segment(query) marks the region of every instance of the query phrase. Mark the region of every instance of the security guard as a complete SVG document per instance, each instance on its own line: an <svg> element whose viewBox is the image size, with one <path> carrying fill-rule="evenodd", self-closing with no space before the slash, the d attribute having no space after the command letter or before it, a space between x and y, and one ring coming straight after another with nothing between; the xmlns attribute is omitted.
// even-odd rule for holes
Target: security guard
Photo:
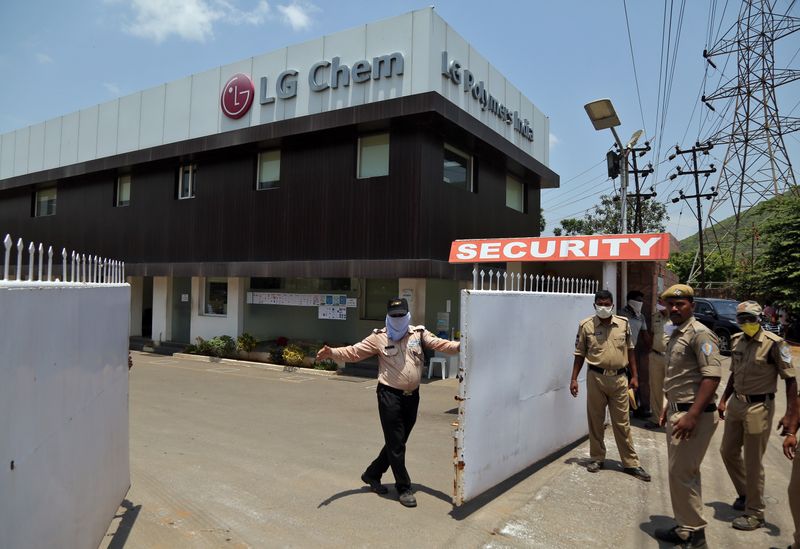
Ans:
<svg viewBox="0 0 800 549"><path fill-rule="evenodd" d="M437 338L423 326L411 326L407 299L391 299L387 305L386 327L376 330L361 342L351 346L335 348L326 345L317 353L317 361L328 358L356 362L377 355L379 369L377 391L378 409L385 442L378 456L360 477L377 494L385 494L389 491L379 480L391 465L400 504L409 507L415 507L417 503L412 491L410 478L405 465L406 442L416 421L419 402L419 388L424 360L423 348L453 354L459 353L460 343Z"/></svg>
<svg viewBox="0 0 800 549"><path fill-rule="evenodd" d="M744 301L737 306L736 320L743 332L734 335L731 341L731 374L718 407L720 418L725 420L724 432L720 450L723 460L739 496L732 506L746 513L732 521L732 527L741 530L754 530L765 525L764 514L764 468L762 462L769 438L775 410L775 396L778 375L786 381L787 413L780 424L796 413L797 385L790 349L780 336L762 330L759 320L763 308L755 301ZM735 396L728 406L727 401L731 396Z"/></svg>
<svg viewBox="0 0 800 549"><path fill-rule="evenodd" d="M654 534L658 539L687 547L706 547L701 486L700 466L717 426L715 395L721 376L721 367L717 339L711 331L694 318L694 293L692 288L683 284L676 284L667 289L662 295L675 328L667 342L664 388L668 403L659 422L666 426L670 496L677 525L670 529L657 529Z"/></svg>
<svg viewBox="0 0 800 549"><path fill-rule="evenodd" d="M782 436L784 436L783 450L786 457L793 461L792 471L788 488L788 499L795 529L794 534L794 544L789 547L789 549L800 549L800 460L797 456L798 442L797 438L798 422L799 419L797 411L800 406L800 398L796 399L795 409L796 413L790 417L784 416L778 427L783 429Z"/></svg>
<svg viewBox="0 0 800 549"><path fill-rule="evenodd" d="M644 426L649 429L654 429L659 427L658 421L662 414L664 397L663 390L666 362L665 356L666 344L665 329L667 325L671 326L666 308L660 298L651 319L652 337L652 342L649 360L650 403L652 416L655 421L647 421Z"/></svg>
<svg viewBox="0 0 800 549"><path fill-rule="evenodd" d="M597 472L603 468L606 450L604 440L605 411L608 406L612 424L612 428L622 462L624 472L648 483L652 478L640 465L638 456L635 451L630 430L628 388L635 389L638 385L637 369L629 325L627 319L613 314L613 296L608 290L600 290L595 295L596 314L580 322L576 339L570 391L575 398L578 394L578 376L585 359L590 370L587 374L587 413L588 417L591 461L587 467L588 472ZM629 386L625 371L629 363L632 375Z"/></svg>

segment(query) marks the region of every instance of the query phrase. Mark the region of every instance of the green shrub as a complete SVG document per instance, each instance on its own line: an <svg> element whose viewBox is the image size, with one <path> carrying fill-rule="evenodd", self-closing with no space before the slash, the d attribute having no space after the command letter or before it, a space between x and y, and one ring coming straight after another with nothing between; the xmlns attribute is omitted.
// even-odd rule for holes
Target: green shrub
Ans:
<svg viewBox="0 0 800 549"><path fill-rule="evenodd" d="M255 349L257 344L257 340L251 335L247 333L244 333L237 337L236 344L236 350L243 352L251 352Z"/></svg>
<svg viewBox="0 0 800 549"><path fill-rule="evenodd" d="M270 362L274 364L280 365L284 364L283 355L284 347L278 346L271 346L266 349L270 355Z"/></svg>
<svg viewBox="0 0 800 549"><path fill-rule="evenodd" d="M305 353L299 345L290 344L283 349L282 357L285 365L296 367L302 366L303 360L305 357Z"/></svg>
<svg viewBox="0 0 800 549"><path fill-rule="evenodd" d="M329 371L333 371L337 370L338 366L336 362L331 359L323 359L322 361L316 362L313 364L314 369Z"/></svg>
<svg viewBox="0 0 800 549"><path fill-rule="evenodd" d="M195 345L190 344L185 347L183 352L189 354L198 354L198 349L196 345Z"/></svg>
<svg viewBox="0 0 800 549"><path fill-rule="evenodd" d="M231 336L223 335L206 340L201 337L197 337L197 346L188 346L195 349L193 353L202 355L216 357L220 358L233 356L236 348L236 343Z"/></svg>

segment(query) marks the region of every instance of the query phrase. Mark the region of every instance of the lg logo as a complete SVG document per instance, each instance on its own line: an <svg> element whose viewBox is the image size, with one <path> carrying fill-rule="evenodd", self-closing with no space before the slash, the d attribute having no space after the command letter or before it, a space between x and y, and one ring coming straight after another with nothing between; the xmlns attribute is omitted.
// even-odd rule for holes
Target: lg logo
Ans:
<svg viewBox="0 0 800 549"><path fill-rule="evenodd" d="M238 119L242 117L247 113L253 102L254 96L254 85L250 77L242 73L238 73L230 78L224 86L221 97L221 107L225 115L232 119Z"/></svg>

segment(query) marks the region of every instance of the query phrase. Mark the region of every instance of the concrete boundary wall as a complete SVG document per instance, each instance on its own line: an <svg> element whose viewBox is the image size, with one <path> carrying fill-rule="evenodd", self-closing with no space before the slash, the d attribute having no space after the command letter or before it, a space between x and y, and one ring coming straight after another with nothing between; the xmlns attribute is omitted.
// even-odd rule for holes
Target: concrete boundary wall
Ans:
<svg viewBox="0 0 800 549"><path fill-rule="evenodd" d="M98 547L129 487L128 374L127 360L130 296L129 284L0 282L0 324L0 512L0 546L4 549L34 549L39 548L84 549Z"/></svg>
<svg viewBox="0 0 800 549"><path fill-rule="evenodd" d="M462 324L459 421L455 434L455 484L454 505L460 505L587 434L585 387L575 399L568 393L578 321L592 314L593 295L465 290L461 295L461 318ZM584 387L585 368L579 380Z"/></svg>

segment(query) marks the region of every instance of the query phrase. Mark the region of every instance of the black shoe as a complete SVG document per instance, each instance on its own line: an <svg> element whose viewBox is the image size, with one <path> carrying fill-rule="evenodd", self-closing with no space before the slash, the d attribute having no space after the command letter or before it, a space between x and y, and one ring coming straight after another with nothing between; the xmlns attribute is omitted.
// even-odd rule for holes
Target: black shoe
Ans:
<svg viewBox="0 0 800 549"><path fill-rule="evenodd" d="M737 510L738 511L744 511L746 508L746 496L742 495L739 495L733 503L732 505L733 509Z"/></svg>
<svg viewBox="0 0 800 549"><path fill-rule="evenodd" d="M656 422L654 422L649 420L645 422L643 426L647 429L650 430L660 429L662 427Z"/></svg>
<svg viewBox="0 0 800 549"><path fill-rule="evenodd" d="M604 468L604 462L600 461L593 461L588 464L586 468L588 472L595 473Z"/></svg>
<svg viewBox="0 0 800 549"><path fill-rule="evenodd" d="M361 475L361 479L364 483L369 485L371 490L372 491L378 494L384 495L388 493L388 488L382 485L378 479L375 479L367 475L366 472Z"/></svg>
<svg viewBox="0 0 800 549"><path fill-rule="evenodd" d="M641 467L629 467L622 470L627 474L631 475L643 481L647 482L651 482L651 476Z"/></svg>
<svg viewBox="0 0 800 549"><path fill-rule="evenodd" d="M398 498L401 504L406 507L417 507L417 502L413 493L410 489L399 494Z"/></svg>
<svg viewBox="0 0 800 549"><path fill-rule="evenodd" d="M683 547L692 548L706 548L707 546L705 538L705 533L703 529L694 531L688 534L687 538L685 539L680 535L678 533L679 526L676 526L671 529L655 529L655 536L657 539Z"/></svg>

